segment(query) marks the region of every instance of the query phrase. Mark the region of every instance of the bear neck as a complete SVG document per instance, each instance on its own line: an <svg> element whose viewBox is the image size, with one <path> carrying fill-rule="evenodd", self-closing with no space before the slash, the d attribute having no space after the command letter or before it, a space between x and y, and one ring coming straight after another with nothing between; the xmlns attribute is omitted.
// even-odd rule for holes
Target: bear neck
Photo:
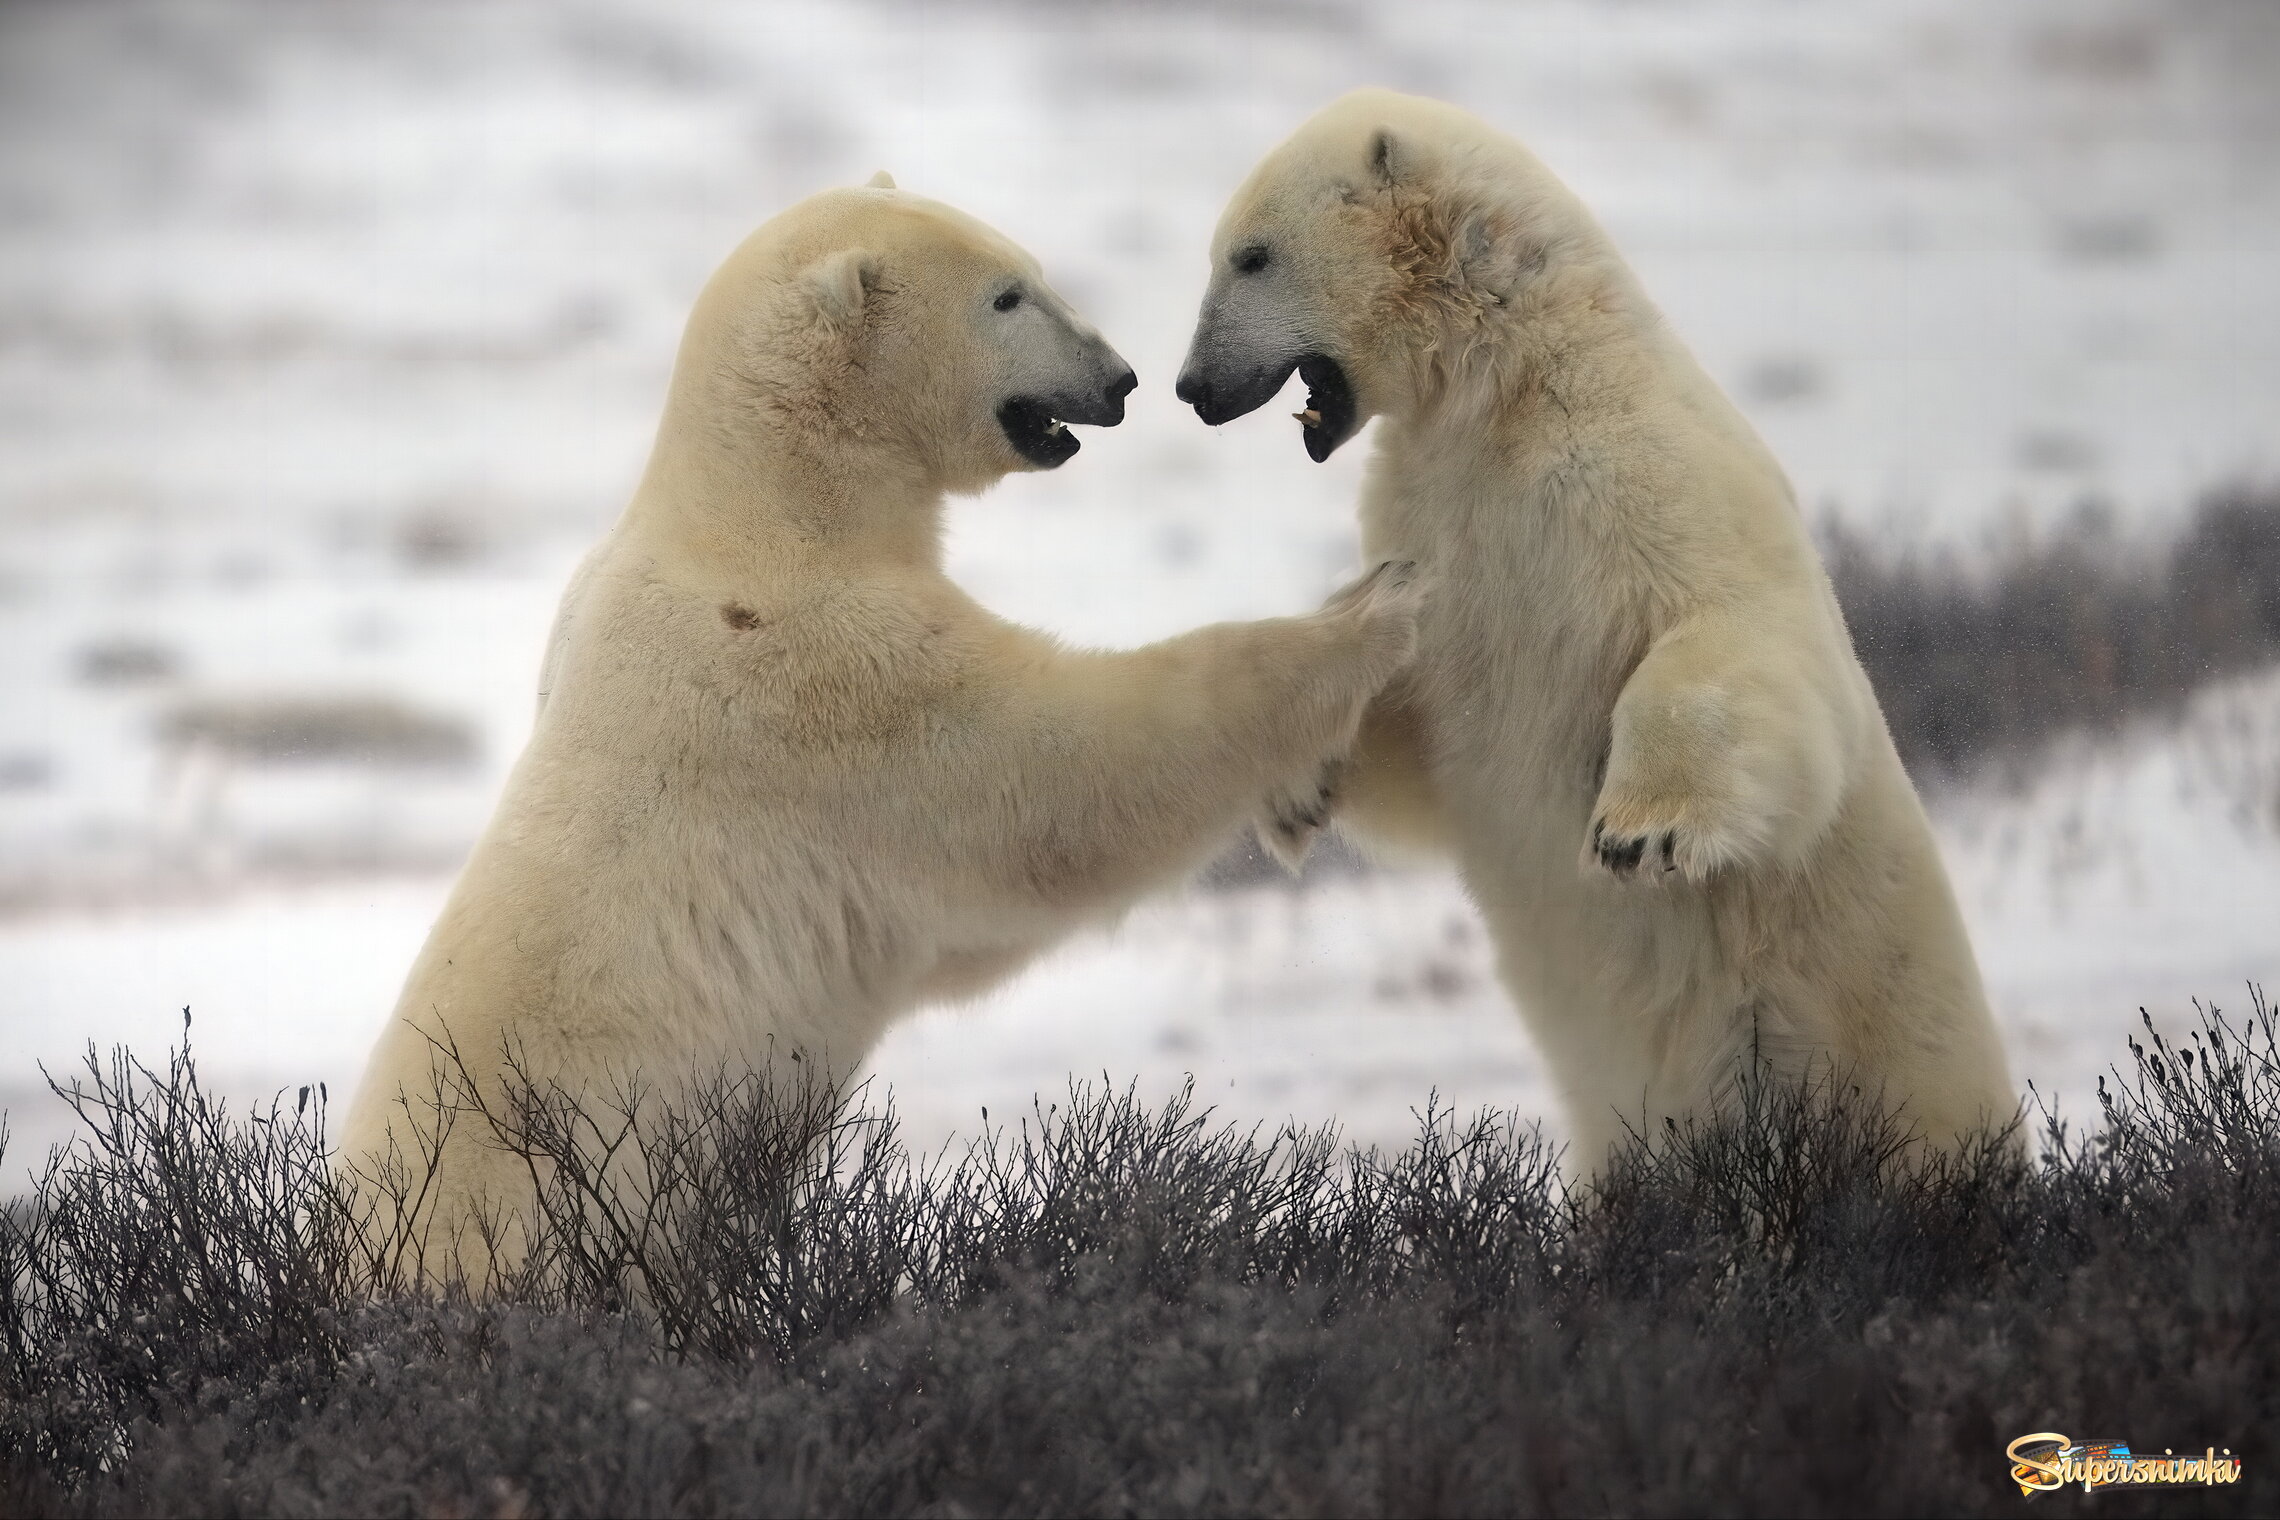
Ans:
<svg viewBox="0 0 2280 1520"><path fill-rule="evenodd" d="M1401 433L1432 450L1475 449L1492 436L1510 440L1561 434L1611 392L1639 393L1664 387L1673 370L1664 351L1674 343L1663 319L1619 259L1611 255L1577 258L1545 274L1488 322L1465 334L1438 333L1408 346L1409 371L1383 411Z"/></svg>
<svg viewBox="0 0 2280 1520"><path fill-rule="evenodd" d="M1658 457L1657 436L1673 429L1722 437L1734 467L1760 474L1770 490L1788 496L1786 477L1751 425L1678 338L1619 257L1610 254L1569 268L1512 307L1513 326L1403 415L1388 409L1371 462L1377 535L1387 543L1410 543L1422 532L1394 501L1431 502L1437 516L1461 515L1482 544L1541 532L1547 519L1562 519L1588 538L1652 546L1666 541L1700 510L1681 495L1629 492L1623 512L1603 511L1600 491L1574 486ZM1464 563L1501 567L1510 561L1489 552Z"/></svg>
<svg viewBox="0 0 2280 1520"><path fill-rule="evenodd" d="M944 488L913 462L897 458L892 450L843 433L823 436L746 412L731 426L686 426L686 419L670 418L660 434L629 519L654 524L716 563L778 562L787 555L941 571Z"/></svg>

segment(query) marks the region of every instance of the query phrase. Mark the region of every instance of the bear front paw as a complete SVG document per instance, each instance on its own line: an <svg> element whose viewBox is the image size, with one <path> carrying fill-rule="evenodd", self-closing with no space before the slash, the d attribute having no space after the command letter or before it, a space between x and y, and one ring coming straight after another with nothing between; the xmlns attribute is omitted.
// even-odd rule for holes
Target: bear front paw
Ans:
<svg viewBox="0 0 2280 1520"><path fill-rule="evenodd" d="M1325 761L1311 782L1280 789L1270 796L1255 828L1263 847L1293 874L1299 873L1312 842L1333 816L1346 764L1340 760Z"/></svg>

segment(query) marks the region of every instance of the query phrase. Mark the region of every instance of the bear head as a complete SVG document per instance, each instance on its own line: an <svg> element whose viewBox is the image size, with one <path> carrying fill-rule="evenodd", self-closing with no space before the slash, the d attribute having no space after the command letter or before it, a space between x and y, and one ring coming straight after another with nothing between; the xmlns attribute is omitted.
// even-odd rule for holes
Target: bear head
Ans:
<svg viewBox="0 0 2280 1520"><path fill-rule="evenodd" d="M864 187L823 192L788 209L756 231L711 278L692 315L676 372L676 407L703 417L716 438L746 430L775 446L827 451L862 468L948 490L977 490L1012 470L1056 468L1080 448L1064 424L1116 425L1137 379L1127 362L1047 284L1035 259L994 230L949 206L901 191L882 173Z"/></svg>
<svg viewBox="0 0 2280 1520"><path fill-rule="evenodd" d="M1323 461L1375 414L1399 415L1440 399L1469 373L1493 372L1492 353L1520 320L1524 299L1565 257L1601 244L1586 212L1524 148L1463 111L1438 102L1371 88L1347 95L1318 114L1264 158L1232 198L1212 238L1212 275L1176 394L1212 426L1244 415L1272 399L1295 369L1310 389L1300 420L1308 455Z"/></svg>

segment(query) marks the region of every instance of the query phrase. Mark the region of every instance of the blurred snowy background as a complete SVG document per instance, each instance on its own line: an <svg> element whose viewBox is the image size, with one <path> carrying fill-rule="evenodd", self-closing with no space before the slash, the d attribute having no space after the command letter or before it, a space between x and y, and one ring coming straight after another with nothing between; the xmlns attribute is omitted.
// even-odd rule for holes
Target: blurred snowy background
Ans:
<svg viewBox="0 0 2280 1520"><path fill-rule="evenodd" d="M1335 93L1372 81L1453 99L1522 136L1597 209L1679 329L1768 435L1816 519L1867 545L1971 565L2085 524L2113 562L2157 555L2211 488L2280 480L2280 8L2261 0L1512 0L715 4L662 0L8 2L0 5L0 1093L23 1148L53 1133L34 1062L60 1067L89 1039L161 1055L190 1004L207 1076L235 1093L353 1076L526 728L539 646L566 569L618 510L641 466L687 303L748 228L804 194L890 168L904 187L959 204L1026 244L1141 371L1129 420L1056 475L1020 477L952 511L954 573L1002 611L1084 642L1134 643L1204 621L1304 609L1352 563L1350 501L1367 441L1318 468L1270 421L1207 431L1170 397L1219 204L1259 153ZM1433 871L1326 872L1305 884L1198 888L1064 953L976 1008L933 1011L888 1039L874 1066L923 1142L1089 1072L1163 1091L1187 1074L1228 1115L1342 1120L1358 1139L1400 1139L1427 1093L1549 1114L1552 1099L1460 892ZM1938 787L1933 806L2020 1078L2083 1100L2142 1003L2162 1018L2280 971L2280 679L2266 669L2203 685L2166 713L2071 736L2021 766Z"/></svg>

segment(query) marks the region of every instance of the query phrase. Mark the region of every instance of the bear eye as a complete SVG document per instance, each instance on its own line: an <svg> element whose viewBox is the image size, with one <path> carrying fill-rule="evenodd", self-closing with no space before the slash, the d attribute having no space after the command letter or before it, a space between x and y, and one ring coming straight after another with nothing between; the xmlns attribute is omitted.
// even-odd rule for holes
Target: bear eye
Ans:
<svg viewBox="0 0 2280 1520"><path fill-rule="evenodd" d="M1248 274L1256 273L1267 267L1271 257L1269 249L1264 245L1252 245L1238 252L1233 261L1233 266L1237 273Z"/></svg>
<svg viewBox="0 0 2280 1520"><path fill-rule="evenodd" d="M1009 289L998 295L993 303L994 309L1000 312L1008 312L1018 307L1022 299L1021 292L1017 289Z"/></svg>

